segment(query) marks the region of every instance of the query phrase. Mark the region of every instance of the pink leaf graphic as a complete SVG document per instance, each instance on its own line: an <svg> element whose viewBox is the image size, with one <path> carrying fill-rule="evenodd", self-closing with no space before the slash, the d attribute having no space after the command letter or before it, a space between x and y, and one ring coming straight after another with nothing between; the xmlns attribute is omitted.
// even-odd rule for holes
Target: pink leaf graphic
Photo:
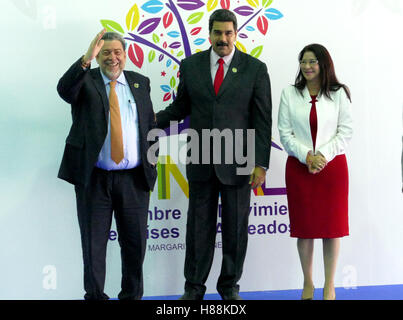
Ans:
<svg viewBox="0 0 403 320"><path fill-rule="evenodd" d="M258 18L257 25L258 30L265 36L268 30L268 19L266 17L262 16Z"/></svg>
<svg viewBox="0 0 403 320"><path fill-rule="evenodd" d="M139 34L148 34L154 31L158 26L160 22L161 18L153 18L151 19L145 20L145 21L141 23L137 30Z"/></svg>
<svg viewBox="0 0 403 320"><path fill-rule="evenodd" d="M164 103L165 102L171 99L171 93L166 93L163 98Z"/></svg>
<svg viewBox="0 0 403 320"><path fill-rule="evenodd" d="M168 28L171 24L173 21L173 14L170 12L166 12L168 13L164 14L163 19L163 24L165 28Z"/></svg>
<svg viewBox="0 0 403 320"><path fill-rule="evenodd" d="M222 8L225 9L229 9L230 7L230 0L221 0L220 3Z"/></svg>
<svg viewBox="0 0 403 320"><path fill-rule="evenodd" d="M190 32L190 34L194 36L195 35L196 35L200 32L202 28L200 27L195 27L197 28L193 28Z"/></svg>
<svg viewBox="0 0 403 320"><path fill-rule="evenodd" d="M139 46L135 43L134 43L132 44L131 44L128 51L128 55L131 61L139 68L141 68L143 64L144 60L144 53L141 47Z"/></svg>

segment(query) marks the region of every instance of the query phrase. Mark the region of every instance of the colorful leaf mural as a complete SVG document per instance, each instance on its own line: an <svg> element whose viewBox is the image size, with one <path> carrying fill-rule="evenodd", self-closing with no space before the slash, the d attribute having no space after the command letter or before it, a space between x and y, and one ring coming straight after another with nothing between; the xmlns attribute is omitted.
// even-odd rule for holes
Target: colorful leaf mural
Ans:
<svg viewBox="0 0 403 320"><path fill-rule="evenodd" d="M114 20L104 19L100 21L107 30L117 32L123 35L128 42L128 57L135 67L141 69L145 62L149 64L154 63L160 64L162 69L161 75L164 79L160 86L164 102L174 99L179 76L178 68L182 59L188 57L194 53L207 49L211 42L208 33L208 26L200 23L215 10L220 8L232 10L238 17L238 35L236 46L240 51L247 53L256 58L260 57L264 49L264 45L256 45L255 41L263 42L268 33L270 21L278 20L283 18L283 13L272 7L273 0L241 0L237 1L223 0L149 0L147 1L136 1L128 11L122 24Z"/></svg>

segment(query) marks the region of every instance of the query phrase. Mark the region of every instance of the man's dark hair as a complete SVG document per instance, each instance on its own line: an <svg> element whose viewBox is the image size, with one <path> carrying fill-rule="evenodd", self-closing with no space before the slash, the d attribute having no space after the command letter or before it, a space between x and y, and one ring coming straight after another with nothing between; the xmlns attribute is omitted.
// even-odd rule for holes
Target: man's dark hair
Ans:
<svg viewBox="0 0 403 320"><path fill-rule="evenodd" d="M124 39L119 33L113 32L107 32L103 35L102 40L107 41L111 41L116 40L120 41L125 52L126 50L126 43Z"/></svg>
<svg viewBox="0 0 403 320"><path fill-rule="evenodd" d="M237 19L235 15L232 11L225 9L218 9L212 13L209 19L209 33L211 33L214 21L225 22L233 22L234 30L237 31Z"/></svg>

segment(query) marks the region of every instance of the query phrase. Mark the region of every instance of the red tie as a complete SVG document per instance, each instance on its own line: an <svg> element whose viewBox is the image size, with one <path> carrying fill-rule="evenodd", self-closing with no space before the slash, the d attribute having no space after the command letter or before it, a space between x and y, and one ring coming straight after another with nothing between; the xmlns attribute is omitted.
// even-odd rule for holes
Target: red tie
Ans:
<svg viewBox="0 0 403 320"><path fill-rule="evenodd" d="M310 122L311 134L313 145L314 151L316 147L317 129L318 125L317 123L317 119L316 102L318 102L318 99L317 101L316 96L311 96L312 100L310 103L312 104L311 110L310 113Z"/></svg>
<svg viewBox="0 0 403 320"><path fill-rule="evenodd" d="M214 81L214 87L216 95L217 95L220 87L223 81L224 77L224 66L223 68L224 61L221 57L218 61L219 65Z"/></svg>

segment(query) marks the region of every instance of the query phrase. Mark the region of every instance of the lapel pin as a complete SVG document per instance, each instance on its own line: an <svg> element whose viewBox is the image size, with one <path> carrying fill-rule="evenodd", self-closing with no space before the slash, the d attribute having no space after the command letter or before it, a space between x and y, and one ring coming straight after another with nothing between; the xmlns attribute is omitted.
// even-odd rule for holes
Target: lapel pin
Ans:
<svg viewBox="0 0 403 320"><path fill-rule="evenodd" d="M232 68L232 72L235 73L237 73L238 69L237 71L237 68L233 67L235 68Z"/></svg>
<svg viewBox="0 0 403 320"><path fill-rule="evenodd" d="M134 86L136 89L139 88L139 84L138 83L134 83Z"/></svg>

